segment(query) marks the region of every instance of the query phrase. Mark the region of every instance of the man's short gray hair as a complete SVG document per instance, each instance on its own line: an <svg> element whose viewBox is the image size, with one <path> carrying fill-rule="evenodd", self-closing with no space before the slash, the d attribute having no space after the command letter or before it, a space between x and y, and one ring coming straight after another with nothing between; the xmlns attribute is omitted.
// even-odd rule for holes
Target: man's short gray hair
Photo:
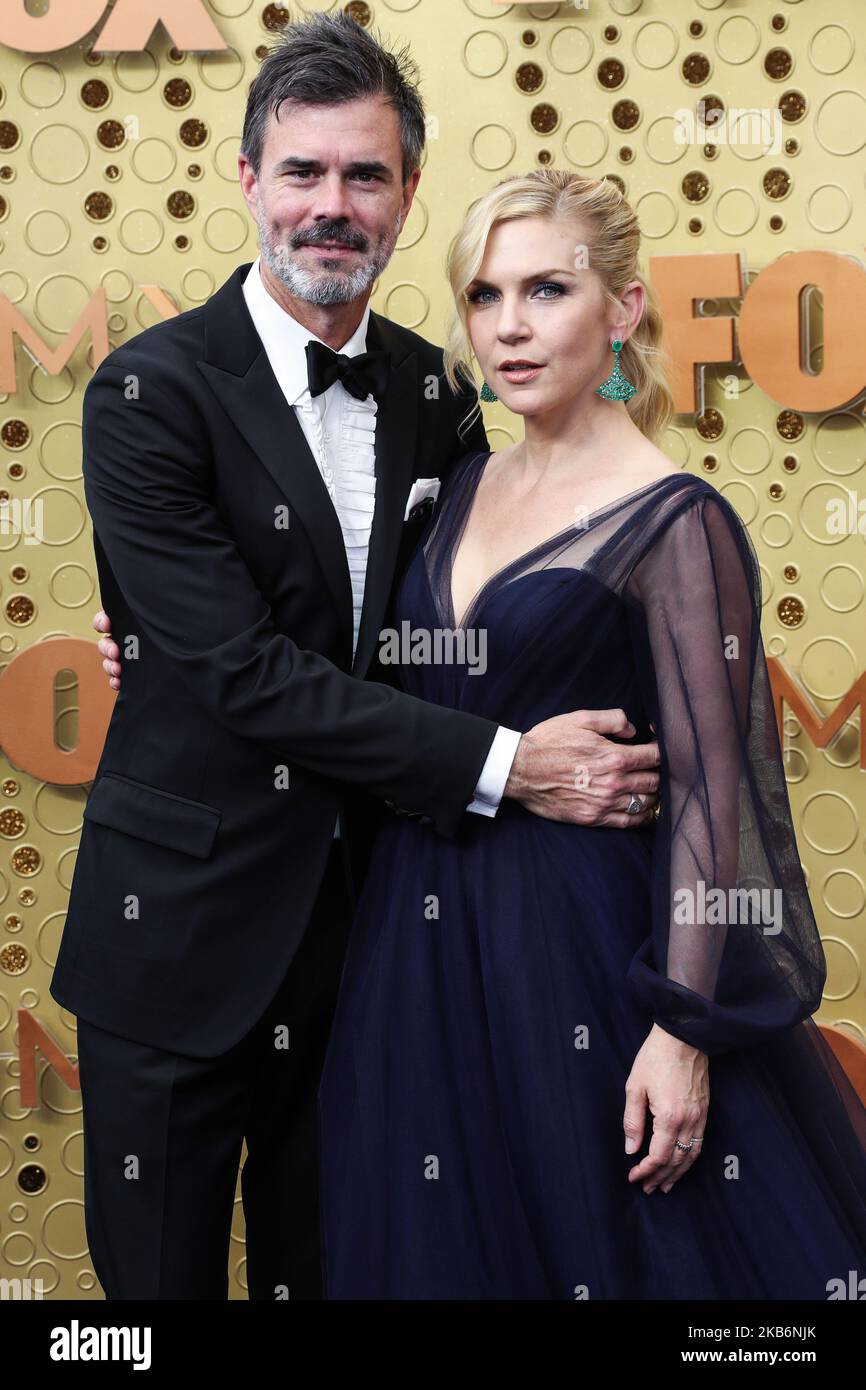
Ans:
<svg viewBox="0 0 866 1390"><path fill-rule="evenodd" d="M403 184L419 166L425 145L425 113L418 87L419 71L406 46L392 53L346 13L330 16L318 12L306 19L287 24L268 53L250 87L240 152L248 159L258 178L268 119L272 112L278 120L281 103L289 101L312 105L331 105L382 95L399 113Z"/></svg>

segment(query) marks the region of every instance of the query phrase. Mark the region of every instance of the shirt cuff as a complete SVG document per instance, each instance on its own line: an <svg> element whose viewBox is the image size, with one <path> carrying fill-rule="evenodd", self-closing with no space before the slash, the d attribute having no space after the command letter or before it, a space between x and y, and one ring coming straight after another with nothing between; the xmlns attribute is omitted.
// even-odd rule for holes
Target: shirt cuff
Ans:
<svg viewBox="0 0 866 1390"><path fill-rule="evenodd" d="M497 730L475 789L473 800L469 804L466 810L491 817L495 816L504 791L522 733L500 726Z"/></svg>

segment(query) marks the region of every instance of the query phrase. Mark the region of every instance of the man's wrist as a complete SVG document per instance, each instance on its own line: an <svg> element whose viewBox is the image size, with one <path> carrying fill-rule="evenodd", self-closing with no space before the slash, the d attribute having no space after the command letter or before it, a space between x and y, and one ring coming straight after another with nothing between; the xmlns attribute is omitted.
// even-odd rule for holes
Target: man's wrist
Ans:
<svg viewBox="0 0 866 1390"><path fill-rule="evenodd" d="M500 726L497 730L482 771L475 788L474 797L466 809L472 812L489 816L495 816L504 793L521 737L519 732Z"/></svg>
<svg viewBox="0 0 866 1390"><path fill-rule="evenodd" d="M513 758L509 775L503 794L507 798L519 800L525 795L528 787L527 767L531 753L531 741L525 733L520 739Z"/></svg>

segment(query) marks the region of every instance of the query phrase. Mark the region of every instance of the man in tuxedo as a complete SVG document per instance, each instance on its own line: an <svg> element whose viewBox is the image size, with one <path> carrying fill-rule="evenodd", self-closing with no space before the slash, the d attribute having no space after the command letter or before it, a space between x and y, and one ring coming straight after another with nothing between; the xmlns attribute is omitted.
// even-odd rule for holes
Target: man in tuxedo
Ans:
<svg viewBox="0 0 866 1390"><path fill-rule="evenodd" d="M603 736L633 733L620 711L586 712L548 721L523 736L471 714L426 703L393 688L375 653L392 586L427 517L414 480L443 479L457 456L488 443L480 420L463 438L457 431L475 396L454 397L444 380L441 350L369 309L372 285L390 259L420 177L425 117L407 60L387 53L352 20L319 15L288 28L251 86L239 165L241 187L259 231L260 257L239 267L205 305L160 323L110 353L89 382L84 401L84 482L103 602L123 651L123 679L90 795L52 995L77 1015L84 1117L86 1226L96 1271L108 1298L224 1298L234 1191L243 1140L249 1152L242 1174L250 1297L321 1299L316 1098L352 910L376 814L408 814L453 837L467 814L494 814L503 794L553 818L618 826L647 820L624 812L632 792L655 801L657 748L614 745ZM118 685L120 648L104 638L107 667Z"/></svg>

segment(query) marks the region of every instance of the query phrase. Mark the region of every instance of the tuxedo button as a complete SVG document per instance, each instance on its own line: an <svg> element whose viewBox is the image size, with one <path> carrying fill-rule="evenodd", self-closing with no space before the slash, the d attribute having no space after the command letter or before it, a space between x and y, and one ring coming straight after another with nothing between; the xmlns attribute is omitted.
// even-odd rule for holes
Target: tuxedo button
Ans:
<svg viewBox="0 0 866 1390"><path fill-rule="evenodd" d="M413 521L419 521L429 516L433 509L435 500L431 497L427 497L410 509L408 520Z"/></svg>

